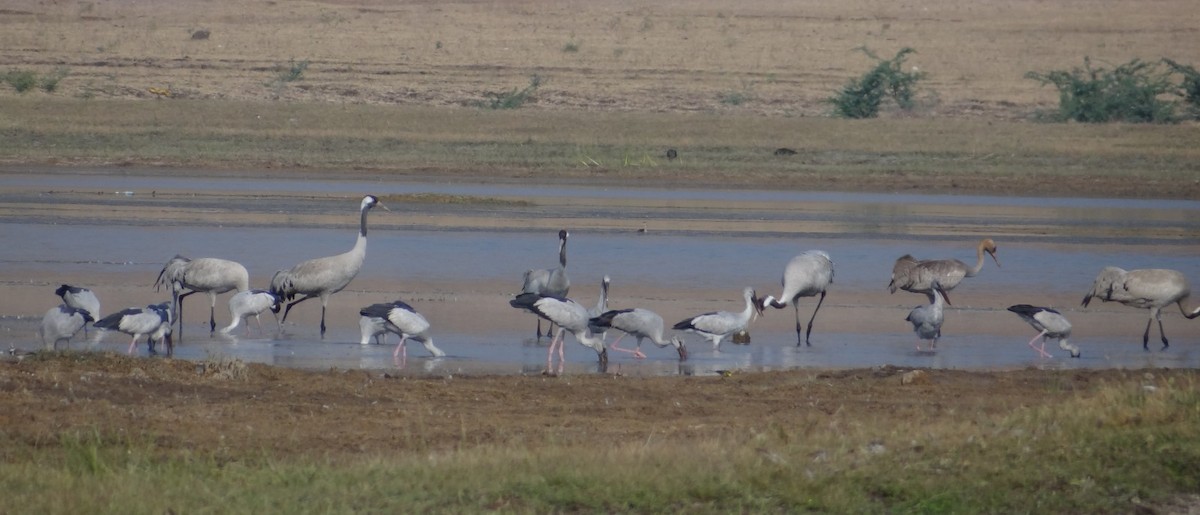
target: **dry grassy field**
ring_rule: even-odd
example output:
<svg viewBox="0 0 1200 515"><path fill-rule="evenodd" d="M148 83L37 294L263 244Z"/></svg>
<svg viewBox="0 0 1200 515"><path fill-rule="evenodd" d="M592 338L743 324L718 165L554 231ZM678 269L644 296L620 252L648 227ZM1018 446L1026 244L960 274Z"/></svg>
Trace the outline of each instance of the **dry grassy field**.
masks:
<svg viewBox="0 0 1200 515"><path fill-rule="evenodd" d="M715 111L766 116L813 116L828 112L822 101L874 63L858 47L889 57L904 46L917 49L909 64L929 73L929 93L914 116L980 116L1021 120L1035 108L1054 105L1056 93L1023 76L1028 71L1077 67L1085 56L1111 63L1164 57L1195 63L1200 42L1193 3L1186 0L1101 2L1086 0L969 2L938 0L916 2L751 0L742 2L670 1L644 4L616 1L498 1L494 2L274 1L135 2L118 0L41 2L10 0L3 3L0 37L0 67L50 71L59 66L71 70L56 95L104 98L154 97L148 88L169 88L174 98L229 100L275 100L434 106L468 106L491 93L527 86L531 74L547 79L530 107L582 111ZM280 83L278 71L293 62L309 62L301 81Z"/></svg>
<svg viewBox="0 0 1200 515"><path fill-rule="evenodd" d="M351 174L604 183L772 188L1200 199L1200 134L1194 123L1162 126L1053 124L1033 122L1037 111L1056 107L1057 93L1023 76L1028 72L1080 67L1085 56L1112 66L1136 58L1200 64L1200 26L1191 0L821 1L383 1L255 1L0 0L0 72L33 71L43 84L23 93L0 83L0 181L8 166L118 166L137 173L258 173L278 179ZM539 376L410 378L357 371L305 372L216 360L203 363L70 352L8 357L0 366L0 512L80 513L513 511L518 512L1076 512L1196 513L1200 406L1196 371L929 371L905 382L905 370L796 371L707 377ZM913 111L886 109L878 121L830 119L827 98L875 64L860 47L887 58L906 46L916 50L906 64L928 73ZM478 104L530 85L533 75L543 82L520 109L489 110ZM770 155L777 146L800 151L792 160ZM666 163L664 149L679 148L681 159Z"/></svg>
<svg viewBox="0 0 1200 515"><path fill-rule="evenodd" d="M0 8L0 73L31 72L42 85L23 93L0 86L0 162L247 169L369 170L404 175L558 179L758 187L855 190L1180 198L1200 198L1200 135L1191 124L1164 127L1030 123L1039 111L1056 107L1057 92L1023 76L1027 72L1081 67L1084 57L1109 68L1135 58L1197 63L1200 37L1187 1L1140 2L1038 1L974 2L667 2L636 6L620 2L271 2L4 2ZM861 122L830 118L828 98L875 63L861 48L887 58L906 46L916 50L906 64L928 73L909 112L886 106L881 120ZM477 106L529 86L534 75L542 82L520 109L489 110ZM781 146L800 151L794 158L778 159L770 154ZM664 167L666 148L677 148L682 158Z"/></svg>

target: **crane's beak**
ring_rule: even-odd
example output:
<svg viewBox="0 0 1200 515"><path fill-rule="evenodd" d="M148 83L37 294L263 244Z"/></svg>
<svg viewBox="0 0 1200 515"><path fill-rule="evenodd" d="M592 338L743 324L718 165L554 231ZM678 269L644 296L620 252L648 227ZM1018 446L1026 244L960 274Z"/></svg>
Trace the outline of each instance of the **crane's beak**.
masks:
<svg viewBox="0 0 1200 515"><path fill-rule="evenodd" d="M988 253L993 259L997 266L997 267L1001 267L1001 265L999 262L995 251L990 251L989 249Z"/></svg>
<svg viewBox="0 0 1200 515"><path fill-rule="evenodd" d="M686 361L688 356L686 347L682 341L677 348L677 353L678 351L680 361Z"/></svg>
<svg viewBox="0 0 1200 515"><path fill-rule="evenodd" d="M386 211L391 212L391 210L385 205L380 202L378 202L377 201L376 206L381 208Z"/></svg>

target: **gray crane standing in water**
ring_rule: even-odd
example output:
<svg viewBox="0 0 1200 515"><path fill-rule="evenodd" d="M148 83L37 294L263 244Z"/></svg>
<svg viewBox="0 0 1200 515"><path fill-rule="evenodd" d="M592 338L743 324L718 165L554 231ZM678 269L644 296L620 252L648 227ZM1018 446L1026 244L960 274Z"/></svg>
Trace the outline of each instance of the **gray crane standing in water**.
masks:
<svg viewBox="0 0 1200 515"><path fill-rule="evenodd" d="M566 247L569 233L565 228L558 232L559 244L559 267L551 269L535 269L527 270L523 276L523 284L520 294L531 293L549 296L565 297L569 294L570 282L566 269L567 265ZM541 331L541 324L542 316L537 319L536 338L540 339L543 335ZM553 323L546 330L545 336L550 337Z"/></svg>
<svg viewBox="0 0 1200 515"><path fill-rule="evenodd" d="M984 263L983 253L988 253L999 268L1000 264L996 255L997 247L992 239L988 238L980 241L977 247L977 263L972 267L957 259L919 260L908 254L897 259L894 265L891 280L888 286L890 292L895 293L897 289L918 293L927 293L932 290L932 286L935 279L945 292L952 290L966 277L974 277L982 270Z"/></svg>
<svg viewBox="0 0 1200 515"><path fill-rule="evenodd" d="M761 300L759 308L760 313L767 305L780 310L790 304L794 307L797 339L797 346L802 344L811 345L810 338L814 320L826 296L827 290L834 277L834 263L826 252L818 250L804 252L792 258L786 266L781 281L782 291L778 299L769 295ZM808 323L807 330L802 333L803 326L800 319L798 302L801 297L819 296L818 302Z"/></svg>
<svg viewBox="0 0 1200 515"><path fill-rule="evenodd" d="M62 284L55 292L62 300L66 306L86 311L91 316L99 316L100 310L100 303L98 298L93 291L87 288L73 286L66 284ZM87 332L86 323L83 328L86 336Z"/></svg>
<svg viewBox="0 0 1200 515"><path fill-rule="evenodd" d="M679 337L675 336L668 339L664 337L664 322L661 316L650 310L639 308L610 310L592 318L588 323L594 328L609 329L616 329L624 333L608 347L614 350L633 354L635 358L642 359L646 357L640 350L644 339L648 339L660 348L670 346L674 346L681 362L687 359L687 352L685 344ZM631 335L637 339L636 349L619 348L618 342L626 335Z"/></svg>
<svg viewBox="0 0 1200 515"><path fill-rule="evenodd" d="M1071 334L1072 327L1068 320L1059 312L1053 309L1025 304L1019 304L1008 307L1007 310L1015 313L1039 332L1028 344L1032 348L1043 358L1048 358L1052 356L1045 351L1046 340L1050 338L1058 339L1060 348L1069 351L1072 358L1079 358L1081 354L1079 348L1067 342ZM1033 345L1040 337L1042 341L1040 348Z"/></svg>
<svg viewBox="0 0 1200 515"><path fill-rule="evenodd" d="M746 329L749 324L756 315L761 315L762 303L757 297L753 288L747 287L743 292L746 305L743 311L737 314L726 311L719 311L706 313L682 320L674 325L673 329L699 334L707 338L712 342L714 350L718 350L722 340L728 336Z"/></svg>
<svg viewBox="0 0 1200 515"><path fill-rule="evenodd" d="M133 354L139 337L146 335L150 350L153 354L155 340L159 340L167 347L168 355L173 354L171 305L168 303L149 305L144 308L128 308L109 315L95 322L94 327L107 330L115 330L133 336L127 353ZM95 338L102 339L103 331Z"/></svg>
<svg viewBox="0 0 1200 515"><path fill-rule="evenodd" d="M262 330L260 314L268 310L272 311L277 323L277 331L281 328L278 314L281 308L279 298L273 293L267 290L254 289L239 292L229 298L229 307L231 318L231 323L220 331L224 334L229 334L249 316L255 316L261 334ZM249 324L247 320L246 325L246 331L249 335Z"/></svg>
<svg viewBox="0 0 1200 515"><path fill-rule="evenodd" d="M270 291L281 299L289 301L282 319L285 323L291 309L301 302L314 298L320 298L322 306L320 327L321 339L325 337L326 329L325 317L329 297L345 288L355 277L362 268L366 253L368 212L377 205L386 210L391 211L372 195L365 195L360 202L360 225L356 242L350 251L341 254L304 261L287 270L277 271L272 278L270 285ZM293 301L296 295L304 295L300 298Z"/></svg>
<svg viewBox="0 0 1200 515"><path fill-rule="evenodd" d="M944 321L944 306L950 304L950 302L939 282L935 281L927 294L930 303L913 308L905 319L913 325L914 331L919 339L915 349L921 351L920 340L930 340L930 350L936 349L937 340L941 337L941 328Z"/></svg>
<svg viewBox="0 0 1200 515"><path fill-rule="evenodd" d="M594 307L588 309L588 317L593 318L599 316L608 310L608 298L611 282L610 276L606 275L602 278L599 295L597 303ZM589 329L603 341L606 337L606 328L593 325L589 323Z"/></svg>
<svg viewBox="0 0 1200 515"><path fill-rule="evenodd" d="M172 304L176 311L172 317L178 320L180 341L182 341L183 316L182 312L183 300L189 295L202 292L209 296L210 304L210 335L215 332L215 305L217 295L234 290L241 292L249 289L249 276L246 268L238 262L217 258L201 258L191 259L177 255L166 262L155 282L156 291L165 286L170 288L172 295Z"/></svg>
<svg viewBox="0 0 1200 515"><path fill-rule="evenodd" d="M386 342L386 334L390 332L400 335L400 340L393 353L394 358L402 355L406 361L406 342L410 339L419 341L433 357L444 357L446 353L434 345L432 337L428 333L431 326L427 319L406 303L400 300L387 303L373 304L360 309L361 344L367 345L373 337L379 344L381 335Z"/></svg>
<svg viewBox="0 0 1200 515"><path fill-rule="evenodd" d="M605 367L608 361L607 350L603 340L592 333L589 327L590 318L587 308L572 300L563 297L542 295L534 293L522 293L510 301L510 305L516 308L527 310L559 326L557 331L548 348L547 371L553 370L553 356L557 350L561 370L564 360L564 332L571 332L581 344L594 350L597 354L600 366Z"/></svg>
<svg viewBox="0 0 1200 515"><path fill-rule="evenodd" d="M58 342L65 340L68 346L72 337L89 322L94 322L93 316L86 310L63 304L61 304L45 312L39 332L44 348L53 350L57 349Z"/></svg>
<svg viewBox="0 0 1200 515"><path fill-rule="evenodd" d="M1176 303L1185 318L1193 319L1200 315L1200 307L1185 308L1184 303L1190 298L1190 286L1185 276L1176 270L1162 269L1142 269L1129 271L1110 266L1103 269L1094 281L1093 289L1083 297L1082 306L1087 307L1092 299L1097 298L1104 302L1113 301L1132 307L1149 310L1149 318L1143 336L1143 348L1148 350L1148 341L1152 323L1157 319L1164 350L1170 345L1163 329L1161 317L1161 309Z"/></svg>

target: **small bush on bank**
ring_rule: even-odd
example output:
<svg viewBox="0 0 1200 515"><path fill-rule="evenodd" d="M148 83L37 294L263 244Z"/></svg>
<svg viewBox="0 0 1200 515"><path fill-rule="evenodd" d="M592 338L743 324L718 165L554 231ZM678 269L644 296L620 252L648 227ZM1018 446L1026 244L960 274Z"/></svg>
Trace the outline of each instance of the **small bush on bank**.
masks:
<svg viewBox="0 0 1200 515"><path fill-rule="evenodd" d="M1026 77L1055 87L1059 92L1059 108L1057 113L1046 117L1059 121L1074 121L1092 123L1116 122L1153 123L1170 123L1180 120L1175 110L1178 103L1169 99L1170 95L1179 95L1178 87L1172 80L1172 71L1163 71L1157 62L1148 62L1136 59L1110 69L1102 66L1094 66L1089 58L1085 56L1083 68L1077 67L1070 70L1055 70L1047 72L1027 72Z"/></svg>
<svg viewBox="0 0 1200 515"><path fill-rule="evenodd" d="M478 103L482 107L486 107L492 109L515 109L520 107L530 99L543 82L543 79L538 75L531 76L529 85L524 88L519 90L515 88L513 90L504 92L485 92L484 95L488 100Z"/></svg>
<svg viewBox="0 0 1200 515"><path fill-rule="evenodd" d="M916 84L927 75L915 69L904 71L903 65L908 55L915 52L913 48L904 47L892 59L886 60L879 58L868 49L858 48L877 61L877 65L861 77L850 81L837 95L828 101L833 104L835 116L856 119L877 117L881 106L884 100L890 98L902 109L907 110L913 108Z"/></svg>

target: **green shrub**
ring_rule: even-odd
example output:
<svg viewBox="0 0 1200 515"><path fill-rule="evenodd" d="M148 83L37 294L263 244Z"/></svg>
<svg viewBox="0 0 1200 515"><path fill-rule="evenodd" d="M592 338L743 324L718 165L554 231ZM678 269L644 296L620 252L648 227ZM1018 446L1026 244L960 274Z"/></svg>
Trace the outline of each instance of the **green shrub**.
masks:
<svg viewBox="0 0 1200 515"><path fill-rule="evenodd" d="M530 79L530 84L524 88L519 90L515 89L505 92L485 92L484 95L489 100L479 103L478 105L492 109L515 109L520 107L531 98L543 81L539 75L533 75Z"/></svg>
<svg viewBox="0 0 1200 515"><path fill-rule="evenodd" d="M908 110L914 106L914 92L918 81L926 77L926 73L915 70L905 72L902 67L909 53L915 53L914 49L906 47L900 50L892 59L886 60L879 58L867 48L858 48L879 63L860 78L849 81L837 95L828 101L833 104L835 116L855 119L876 117L884 100L889 97L902 109Z"/></svg>
<svg viewBox="0 0 1200 515"><path fill-rule="evenodd" d="M309 64L308 60L298 61L290 60L287 69L280 66L278 67L279 71L277 75L277 81L283 83L301 80L303 74L306 70Z"/></svg>
<svg viewBox="0 0 1200 515"><path fill-rule="evenodd" d="M9 83L17 92L23 93L32 89L37 85L37 77L34 72L26 70L15 70L7 73L4 77L4 81Z"/></svg>
<svg viewBox="0 0 1200 515"><path fill-rule="evenodd" d="M1044 84L1052 84L1059 92L1059 107L1057 115L1050 117L1062 121L1071 120L1090 123L1117 121L1145 123L1164 123L1177 121L1175 103L1162 97L1178 92L1176 86L1171 82L1171 72L1160 70L1158 64L1135 59L1112 69L1092 66L1090 58L1085 57L1083 68L1076 67L1069 71L1057 70L1044 73L1030 71L1025 76Z"/></svg>
<svg viewBox="0 0 1200 515"><path fill-rule="evenodd" d="M60 67L55 69L52 73L42 77L39 85L42 90L48 93L54 92L57 88L59 82L69 74L69 69L64 67Z"/></svg>
<svg viewBox="0 0 1200 515"><path fill-rule="evenodd" d="M1181 84L1179 86L1178 93L1183 99L1192 111L1194 117L1200 117L1200 73L1193 67L1189 65L1184 65L1169 59L1164 58L1163 62L1167 64L1172 70L1182 76Z"/></svg>

